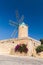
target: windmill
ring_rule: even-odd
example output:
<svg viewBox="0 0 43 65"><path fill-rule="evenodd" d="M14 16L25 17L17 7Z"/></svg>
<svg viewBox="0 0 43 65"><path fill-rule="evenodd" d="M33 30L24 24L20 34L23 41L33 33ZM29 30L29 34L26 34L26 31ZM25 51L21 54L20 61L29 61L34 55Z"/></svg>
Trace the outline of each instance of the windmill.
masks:
<svg viewBox="0 0 43 65"><path fill-rule="evenodd" d="M14 38L17 32L18 32L19 24L21 24L22 23L24 19L24 15L21 16L21 18L19 18L19 14L17 10L16 12L16 16L17 22L11 21L13 20L9 20L9 24L13 26L15 26L15 28L11 35L11 39L14 35Z"/></svg>

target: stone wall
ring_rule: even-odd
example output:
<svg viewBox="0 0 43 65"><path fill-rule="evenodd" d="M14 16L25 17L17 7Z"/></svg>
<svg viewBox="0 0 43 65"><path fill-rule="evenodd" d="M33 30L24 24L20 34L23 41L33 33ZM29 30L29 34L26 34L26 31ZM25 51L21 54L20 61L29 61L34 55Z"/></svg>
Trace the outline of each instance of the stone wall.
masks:
<svg viewBox="0 0 43 65"><path fill-rule="evenodd" d="M34 54L35 54L35 47L34 43L35 41L28 38L23 38L21 39L14 39L4 40L0 41L0 54L10 54L10 51L14 48L16 48L14 47L18 44L27 44L28 50L28 55L30 56ZM38 44L37 45L38 47Z"/></svg>

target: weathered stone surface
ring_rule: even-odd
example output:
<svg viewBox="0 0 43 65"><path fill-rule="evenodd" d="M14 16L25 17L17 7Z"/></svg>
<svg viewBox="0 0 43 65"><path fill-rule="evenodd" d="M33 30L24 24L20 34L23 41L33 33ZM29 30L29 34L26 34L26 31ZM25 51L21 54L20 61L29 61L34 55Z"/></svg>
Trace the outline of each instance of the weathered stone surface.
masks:
<svg viewBox="0 0 43 65"><path fill-rule="evenodd" d="M32 40L28 38L24 38L22 39L11 39L0 41L0 54L9 54L11 50L11 49L16 48L14 47L18 44L24 44L22 43L27 44L28 48L28 54L29 56L33 55L33 51L35 55L34 48L35 50L34 45L34 44Z"/></svg>
<svg viewBox="0 0 43 65"><path fill-rule="evenodd" d="M24 56L20 57L14 57L8 56L0 55L0 65L43 65L43 59L39 59L31 57L27 57L29 56L25 57Z"/></svg>

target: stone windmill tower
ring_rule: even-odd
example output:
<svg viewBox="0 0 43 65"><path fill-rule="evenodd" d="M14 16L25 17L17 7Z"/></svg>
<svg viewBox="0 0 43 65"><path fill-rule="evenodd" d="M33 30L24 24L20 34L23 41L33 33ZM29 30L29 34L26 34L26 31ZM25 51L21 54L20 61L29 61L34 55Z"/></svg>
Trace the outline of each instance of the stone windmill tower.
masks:
<svg viewBox="0 0 43 65"><path fill-rule="evenodd" d="M18 34L18 38L23 38L28 37L28 26L23 22L19 25Z"/></svg>
<svg viewBox="0 0 43 65"><path fill-rule="evenodd" d="M19 16L18 11L16 14L17 22L15 22L11 20L9 21L10 25L15 26L15 28L12 34L11 33L11 37L15 36L18 31L18 38L23 38L28 37L28 26L23 22L24 18L24 15L20 16L22 17L20 19Z"/></svg>

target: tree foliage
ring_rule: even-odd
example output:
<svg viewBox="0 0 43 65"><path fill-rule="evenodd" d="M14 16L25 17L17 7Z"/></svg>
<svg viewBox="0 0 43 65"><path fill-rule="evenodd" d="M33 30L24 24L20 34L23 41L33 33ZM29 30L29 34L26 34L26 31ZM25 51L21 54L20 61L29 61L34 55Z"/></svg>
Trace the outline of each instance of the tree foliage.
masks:
<svg viewBox="0 0 43 65"><path fill-rule="evenodd" d="M36 49L37 54L38 53L43 51L43 45L38 46Z"/></svg>
<svg viewBox="0 0 43 65"><path fill-rule="evenodd" d="M43 39L40 39L41 43L42 45L43 43Z"/></svg>

